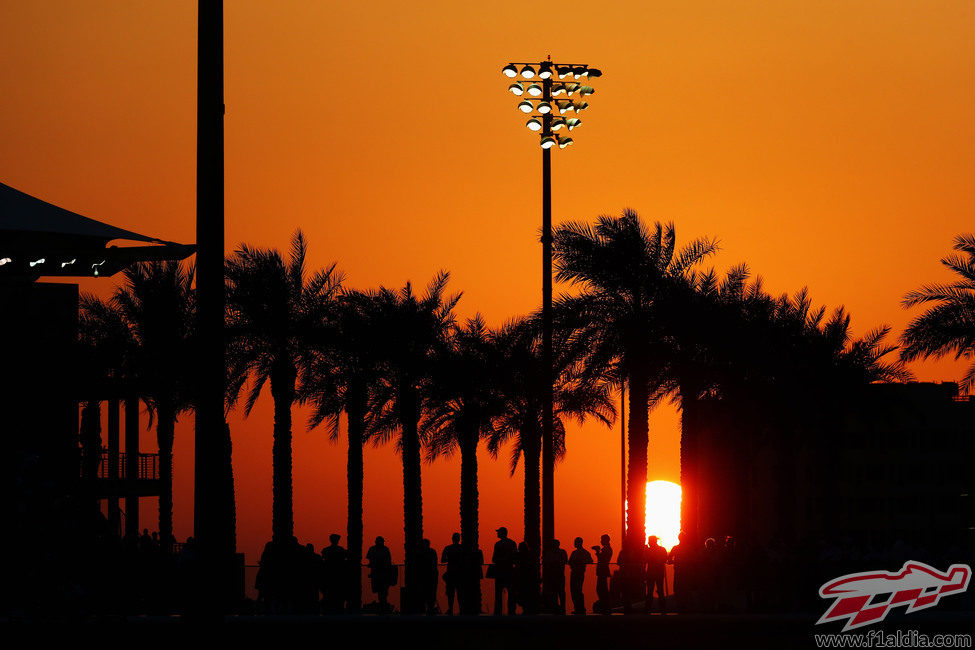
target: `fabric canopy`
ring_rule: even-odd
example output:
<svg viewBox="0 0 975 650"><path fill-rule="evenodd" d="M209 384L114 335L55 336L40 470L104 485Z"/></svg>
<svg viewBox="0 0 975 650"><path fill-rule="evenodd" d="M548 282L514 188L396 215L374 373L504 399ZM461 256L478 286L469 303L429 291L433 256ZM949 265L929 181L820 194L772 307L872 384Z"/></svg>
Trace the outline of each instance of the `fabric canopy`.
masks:
<svg viewBox="0 0 975 650"><path fill-rule="evenodd" d="M149 242L163 242L161 240L122 229L85 217L26 194L4 184L0 183L0 231L12 231L20 233L46 233L87 237L108 241L116 239Z"/></svg>
<svg viewBox="0 0 975 650"><path fill-rule="evenodd" d="M126 230L88 218L56 206L0 183L0 280L33 281L41 277L60 276L104 276L111 275L134 263L155 260L181 260L193 254L196 246L178 244ZM152 245L118 246L108 243L117 240L148 243Z"/></svg>

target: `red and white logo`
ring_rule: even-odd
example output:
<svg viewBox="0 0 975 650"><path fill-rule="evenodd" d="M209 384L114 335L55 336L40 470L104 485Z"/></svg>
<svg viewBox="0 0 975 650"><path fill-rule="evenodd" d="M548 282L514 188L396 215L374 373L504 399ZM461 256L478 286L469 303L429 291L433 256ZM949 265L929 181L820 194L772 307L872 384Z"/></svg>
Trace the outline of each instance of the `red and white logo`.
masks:
<svg viewBox="0 0 975 650"><path fill-rule="evenodd" d="M943 596L966 592L972 572L968 565L953 564L943 573L921 562L907 561L899 572L873 571L850 574L832 580L822 585L819 591L820 597L837 599L816 624L847 619L843 631L881 622L893 607L907 605L907 613L935 606ZM874 598L883 594L890 594L886 599Z"/></svg>

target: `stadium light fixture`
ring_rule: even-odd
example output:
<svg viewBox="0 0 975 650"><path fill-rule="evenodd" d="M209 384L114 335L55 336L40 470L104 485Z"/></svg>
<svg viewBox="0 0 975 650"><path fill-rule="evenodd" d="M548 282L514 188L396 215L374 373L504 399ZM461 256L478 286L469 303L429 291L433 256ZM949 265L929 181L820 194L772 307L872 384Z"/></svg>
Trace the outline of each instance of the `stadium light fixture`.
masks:
<svg viewBox="0 0 975 650"><path fill-rule="evenodd" d="M503 75L511 79L519 75L524 79L536 79L536 71L538 81L527 84L517 80L507 88L518 97L526 93L533 99L523 99L517 107L530 116L526 124L529 129L539 134L539 145L542 150L542 251L543 261L542 296L542 364L546 377L542 399L542 466L541 470L542 496L542 547L535 552L551 548L554 537L554 463L555 457L554 434L552 278L551 168L551 150L556 147L563 149L573 144L573 139L554 132L565 128L572 130L582 123L577 117L567 118L559 117L570 110L577 114L589 106L584 100L555 100L556 96L572 96L577 93L581 97L592 95L595 90L590 86L577 82L584 77L588 80L601 76L601 71L584 64L556 64L549 58L539 63L527 62L510 62L502 68ZM552 579L543 573L543 593L549 601L555 585L550 584ZM562 81L567 79L571 74L573 81Z"/></svg>

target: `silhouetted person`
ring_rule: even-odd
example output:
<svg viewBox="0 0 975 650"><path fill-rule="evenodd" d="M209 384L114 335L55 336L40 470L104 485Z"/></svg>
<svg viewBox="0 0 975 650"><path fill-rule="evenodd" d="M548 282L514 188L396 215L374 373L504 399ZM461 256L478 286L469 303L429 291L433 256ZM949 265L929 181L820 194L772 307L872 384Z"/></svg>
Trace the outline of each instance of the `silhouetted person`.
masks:
<svg viewBox="0 0 975 650"><path fill-rule="evenodd" d="M610 544L610 536L605 534L601 536L601 546L597 547L593 547L596 553L596 580L597 578L596 590L598 601L595 611L604 614L609 614L611 609L611 599L610 595L609 582L611 575L610 565L613 555L613 550Z"/></svg>
<svg viewBox="0 0 975 650"><path fill-rule="evenodd" d="M645 596L645 558L644 545L638 540L626 541L618 555L619 575L619 587L624 613L628 614L633 612L633 602Z"/></svg>
<svg viewBox="0 0 975 650"><path fill-rule="evenodd" d="M423 539L421 549L422 565L422 601L425 612L429 615L435 615L437 612L437 605L436 601L439 581L438 555L435 549L432 547L429 539Z"/></svg>
<svg viewBox="0 0 975 650"><path fill-rule="evenodd" d="M446 566L443 576L447 601L447 615L452 617L455 595L459 595L461 601L458 605L459 612L464 610L463 600L465 596L462 582L465 570L464 563L464 549L460 543L461 537L459 533L452 533L452 543L444 548L441 555L441 562Z"/></svg>
<svg viewBox="0 0 975 650"><path fill-rule="evenodd" d="M177 560L177 570L179 575L184 602L188 611L200 611L203 605L201 601L203 592L200 582L200 569L201 559L195 539L191 536L187 538L186 542L180 550Z"/></svg>
<svg viewBox="0 0 975 650"><path fill-rule="evenodd" d="M686 607L686 577L682 568L682 554L681 547L686 535L682 532L678 536L678 543L673 546L668 554L667 563L673 565L673 580L672 593L676 602L676 606L679 612L685 611Z"/></svg>
<svg viewBox="0 0 975 650"><path fill-rule="evenodd" d="M658 536L649 536L646 552L646 574L647 594L645 602L645 612L651 612L655 589L659 598L662 612L666 614L666 599L664 586L665 578L665 567L668 555L666 550L659 545Z"/></svg>
<svg viewBox="0 0 975 650"><path fill-rule="evenodd" d="M321 588L324 598L324 608L326 613L338 613L342 611L346 600L348 575L348 553L339 543L341 536L337 534L330 534L330 545L322 549L321 553L322 561L322 573Z"/></svg>
<svg viewBox="0 0 975 650"><path fill-rule="evenodd" d="M298 546L296 538L286 541L268 542L265 547L260 560L260 566L256 580L256 586L259 591L259 598L263 600L266 607L266 611L274 614L293 613L293 606L295 602L295 590L296 557L298 550Z"/></svg>
<svg viewBox="0 0 975 650"><path fill-rule="evenodd" d="M551 586L553 597L555 601L556 611L561 614L566 614L565 569L568 563L568 556L565 549L560 548L560 540L552 539L552 546L545 555L543 562L543 582Z"/></svg>
<svg viewBox="0 0 975 650"><path fill-rule="evenodd" d="M716 591L716 584L715 584L719 561L717 545L715 539L708 537L704 543L704 550L699 563L699 574L696 581L701 590L702 604L703 610L711 614L714 610L716 603L715 595Z"/></svg>
<svg viewBox="0 0 975 650"><path fill-rule="evenodd" d="M272 579L271 575L273 571L272 548L272 544L269 540L265 545L259 561L259 565L257 573L255 577L255 588L258 594L257 602L269 609L271 598L272 584L271 586ZM180 554L181 558L185 553L181 550Z"/></svg>
<svg viewBox="0 0 975 650"><path fill-rule="evenodd" d="M297 566L296 579L298 590L299 611L305 614L320 613L319 595L322 569L322 557L316 552L313 544L309 543L300 549Z"/></svg>
<svg viewBox="0 0 975 650"><path fill-rule="evenodd" d="M518 545L518 552L516 558L516 599L521 605L524 614L536 614L538 610L539 590L539 577L538 555L527 542L523 541Z"/></svg>
<svg viewBox="0 0 975 650"><path fill-rule="evenodd" d="M570 569L570 592L574 609L573 614L578 615L585 615L586 611L584 601L583 589L586 565L594 563L592 557L588 550L583 548L583 539L580 537L575 537L574 544L575 549L570 556L568 562Z"/></svg>
<svg viewBox="0 0 975 650"><path fill-rule="evenodd" d="M388 596L389 590L392 585L393 567L390 551L385 545L383 537L377 536L374 545L368 551L366 557L370 571L369 576L372 590L378 597L380 613L387 613L388 607Z"/></svg>
<svg viewBox="0 0 975 650"><path fill-rule="evenodd" d="M282 611L287 614L294 614L298 611L301 599L302 549L296 536L292 536L289 542L285 543L283 554L282 576L283 580L282 597Z"/></svg>
<svg viewBox="0 0 975 650"><path fill-rule="evenodd" d="M737 608L742 600L738 597L739 589L747 593L747 587L744 583L740 562L741 558L737 549L735 538L729 535L725 537L723 545L718 551L719 562L714 579L716 586L715 594L719 611L728 611Z"/></svg>
<svg viewBox="0 0 975 650"><path fill-rule="evenodd" d="M484 562L484 555L480 548L476 547L470 550L466 550L463 557L464 569L462 588L459 593L461 613L475 616L480 615L482 606L481 580L484 576L483 566Z"/></svg>
<svg viewBox="0 0 975 650"><path fill-rule="evenodd" d="M513 593L514 573L514 564L517 552L517 546L514 541L508 538L506 527L501 527L496 531L499 539L495 544L492 559L492 565L489 576L495 579L495 590L494 615L501 615L503 592L507 589L507 607L509 615L515 615L516 601Z"/></svg>

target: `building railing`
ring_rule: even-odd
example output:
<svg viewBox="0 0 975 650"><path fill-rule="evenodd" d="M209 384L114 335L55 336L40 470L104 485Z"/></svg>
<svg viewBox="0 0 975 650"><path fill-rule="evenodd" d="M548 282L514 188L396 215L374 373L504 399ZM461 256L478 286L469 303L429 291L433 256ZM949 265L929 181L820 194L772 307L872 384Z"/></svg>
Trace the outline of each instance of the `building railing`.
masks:
<svg viewBox="0 0 975 650"><path fill-rule="evenodd" d="M108 450L101 450L95 475L99 479L112 479L113 470L119 480L127 480L127 454L123 452L113 456ZM137 480L159 480L159 453L138 453L138 461ZM83 477L87 460L83 455L81 461L81 473Z"/></svg>

